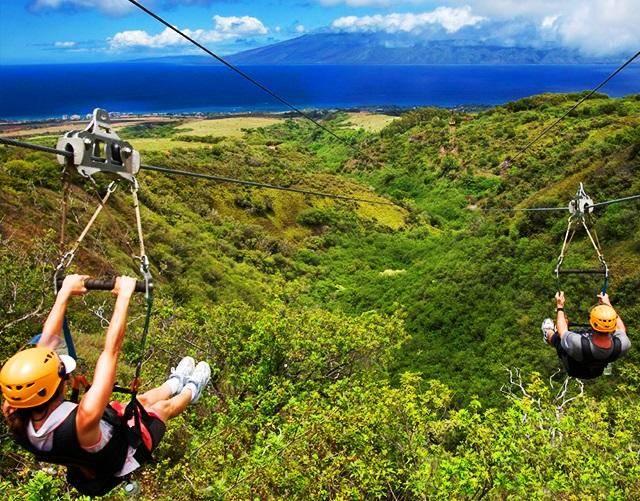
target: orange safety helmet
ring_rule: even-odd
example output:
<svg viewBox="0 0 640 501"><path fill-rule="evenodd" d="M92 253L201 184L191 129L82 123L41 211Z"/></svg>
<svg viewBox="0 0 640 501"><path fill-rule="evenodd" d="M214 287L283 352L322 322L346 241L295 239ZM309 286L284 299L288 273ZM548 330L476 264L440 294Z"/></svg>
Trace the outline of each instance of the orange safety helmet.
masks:
<svg viewBox="0 0 640 501"><path fill-rule="evenodd" d="M29 408L36 407L49 401L56 391L64 377L74 369L76 364L74 359L66 355L59 355L53 350L43 347L37 347L21 351L9 359L0 371L0 388L4 397L10 406L16 408Z"/></svg>
<svg viewBox="0 0 640 501"><path fill-rule="evenodd" d="M590 324L595 331L605 333L610 333L615 330L618 316L614 308L608 305L601 304L592 308L590 312Z"/></svg>

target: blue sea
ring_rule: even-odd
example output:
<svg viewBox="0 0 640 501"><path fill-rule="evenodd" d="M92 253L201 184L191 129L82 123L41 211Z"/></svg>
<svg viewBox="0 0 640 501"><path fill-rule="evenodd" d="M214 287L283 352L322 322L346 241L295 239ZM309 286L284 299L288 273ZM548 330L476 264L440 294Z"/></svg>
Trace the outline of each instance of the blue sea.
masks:
<svg viewBox="0 0 640 501"><path fill-rule="evenodd" d="M218 65L184 65L160 63L103 63L99 64L0 66L0 117L6 119L32 119L58 117L63 114L85 114L97 106L112 111L140 113L157 112L199 112L285 111L284 106L225 67ZM445 107L499 104L541 92L572 92L592 88L605 78L615 67L606 65L428 65L424 66L248 66L241 69L297 106L307 108L335 108L432 105ZM613 96L640 93L640 64L634 64L617 76L601 91Z"/></svg>

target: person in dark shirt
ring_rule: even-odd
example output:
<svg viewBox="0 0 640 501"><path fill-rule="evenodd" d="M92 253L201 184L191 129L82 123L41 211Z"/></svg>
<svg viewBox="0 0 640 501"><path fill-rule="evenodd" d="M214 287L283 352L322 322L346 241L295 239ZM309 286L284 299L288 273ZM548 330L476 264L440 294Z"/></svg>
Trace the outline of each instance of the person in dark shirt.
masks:
<svg viewBox="0 0 640 501"><path fill-rule="evenodd" d="M598 295L598 304L591 309L589 322L592 329L581 333L570 330L567 318L564 311L565 297L563 292L558 292L555 297L556 303L557 318L555 323L549 318L545 319L542 325L543 336L546 342L556 348L558 355L569 375L583 379L591 379L601 375L608 364L616 360L627 353L631 345L623 321L612 306L608 295L604 292Z"/></svg>

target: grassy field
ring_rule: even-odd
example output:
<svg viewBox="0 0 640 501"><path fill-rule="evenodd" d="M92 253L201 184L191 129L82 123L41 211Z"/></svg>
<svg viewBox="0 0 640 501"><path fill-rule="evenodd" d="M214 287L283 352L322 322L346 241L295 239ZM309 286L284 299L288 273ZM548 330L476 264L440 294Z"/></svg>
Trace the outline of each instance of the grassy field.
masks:
<svg viewBox="0 0 640 501"><path fill-rule="evenodd" d="M261 127L266 127L281 122L282 118L260 117L231 117L233 118L211 119L188 121L181 125L177 129L194 136L216 136L239 137L243 136L243 129L251 129Z"/></svg>
<svg viewBox="0 0 640 501"><path fill-rule="evenodd" d="M381 114L374 114L363 112L356 113L348 113L348 121L354 129L359 129L361 128L369 132L378 132L392 122L397 119L397 117Z"/></svg>
<svg viewBox="0 0 640 501"><path fill-rule="evenodd" d="M181 141L170 138L136 138L130 140L131 144L137 149L141 151L152 152L167 152L173 149L180 148L190 149L210 147L213 145L197 142Z"/></svg>
<svg viewBox="0 0 640 501"><path fill-rule="evenodd" d="M37 133L39 135L61 135L71 130L82 130L86 128L88 121L80 121L66 122L54 125L36 125L28 123L7 126L5 130L0 131L0 136L11 137L30 137ZM132 119L117 121L113 122L113 126L116 131L124 127L137 125L150 122L151 121L155 123L169 122L172 119L163 117L154 117L150 119L142 117L139 119Z"/></svg>

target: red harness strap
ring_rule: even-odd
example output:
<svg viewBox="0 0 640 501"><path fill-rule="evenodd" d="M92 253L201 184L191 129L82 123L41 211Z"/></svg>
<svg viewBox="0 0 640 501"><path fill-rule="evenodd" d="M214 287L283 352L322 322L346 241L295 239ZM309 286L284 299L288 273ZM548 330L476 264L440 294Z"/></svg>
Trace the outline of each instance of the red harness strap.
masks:
<svg viewBox="0 0 640 501"><path fill-rule="evenodd" d="M143 444L148 451L151 452L153 448L153 440L152 438L146 422L139 416L141 424L141 436ZM124 416L126 408L126 404L116 401L114 401L109 404L117 413L120 417ZM127 422L127 426L131 428L135 427L135 417L131 417ZM154 412L147 411L149 416L158 419L160 419ZM139 410L136 411L140 414Z"/></svg>

